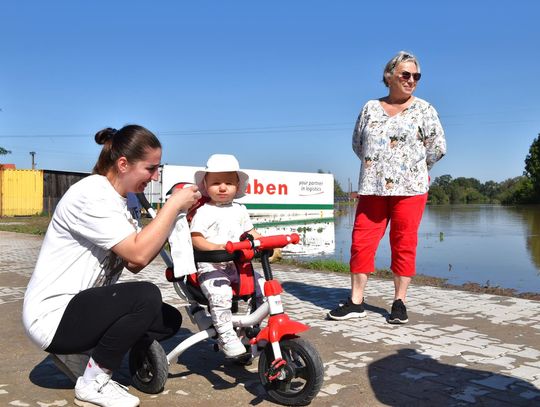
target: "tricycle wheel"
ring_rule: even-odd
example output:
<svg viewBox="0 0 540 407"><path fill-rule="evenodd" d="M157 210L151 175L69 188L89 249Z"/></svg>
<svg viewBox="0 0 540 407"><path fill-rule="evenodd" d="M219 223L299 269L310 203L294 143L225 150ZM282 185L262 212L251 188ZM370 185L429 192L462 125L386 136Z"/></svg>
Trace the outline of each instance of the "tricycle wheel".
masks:
<svg viewBox="0 0 540 407"><path fill-rule="evenodd" d="M142 343L138 343L134 345L129 354L129 367L132 379L133 386L142 392L150 394L155 394L162 391L168 376L168 363L166 355L160 344L155 340L149 345Z"/></svg>
<svg viewBox="0 0 540 407"><path fill-rule="evenodd" d="M323 383L324 367L318 351L306 340L299 338L283 339L280 343L283 361L275 361L270 343L266 346L259 359L258 369L261 382L271 399L281 404L291 406L300 406L309 404L319 391Z"/></svg>

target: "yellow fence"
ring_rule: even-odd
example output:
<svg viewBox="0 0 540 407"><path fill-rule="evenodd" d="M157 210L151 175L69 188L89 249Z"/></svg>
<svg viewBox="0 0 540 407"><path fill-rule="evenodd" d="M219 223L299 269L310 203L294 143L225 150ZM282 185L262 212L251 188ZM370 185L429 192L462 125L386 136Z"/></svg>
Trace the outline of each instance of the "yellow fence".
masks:
<svg viewBox="0 0 540 407"><path fill-rule="evenodd" d="M0 171L0 216L24 216L41 214L43 210L43 170L23 170L5 169Z"/></svg>

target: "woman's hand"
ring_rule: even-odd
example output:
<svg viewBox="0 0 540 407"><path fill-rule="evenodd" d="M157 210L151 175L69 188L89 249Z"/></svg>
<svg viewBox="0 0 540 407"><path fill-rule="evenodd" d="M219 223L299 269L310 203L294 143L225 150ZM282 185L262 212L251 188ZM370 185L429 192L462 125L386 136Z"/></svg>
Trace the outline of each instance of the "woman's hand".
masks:
<svg viewBox="0 0 540 407"><path fill-rule="evenodd" d="M197 185L192 185L182 188L178 188L174 189L170 197L167 202L171 202L177 208L178 212L183 211L187 211L194 205L195 205L202 196L198 189Z"/></svg>

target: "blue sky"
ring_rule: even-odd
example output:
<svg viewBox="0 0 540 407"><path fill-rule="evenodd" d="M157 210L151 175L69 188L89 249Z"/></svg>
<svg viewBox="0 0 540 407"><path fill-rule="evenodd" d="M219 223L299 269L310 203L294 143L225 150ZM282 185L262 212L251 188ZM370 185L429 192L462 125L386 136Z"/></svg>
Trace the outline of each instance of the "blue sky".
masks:
<svg viewBox="0 0 540 407"><path fill-rule="evenodd" d="M384 96L387 91L381 81L384 64L399 50L408 50L419 57L423 76L415 95L431 102L439 113L447 136L448 154L434 169L431 177L446 174L499 181L522 174L529 146L540 131L540 24L540 2L517 0L512 2L476 0L434 1L263 1L39 1L3 0L0 4L0 145L13 153L0 159L26 169L31 166L30 151L36 151L37 168L90 171L100 151L92 136L103 127L139 123L156 133L164 145L163 163L202 166L211 153L234 153L244 168L315 172L319 169L332 172L346 190L350 179L355 190L360 163L351 150L351 134L358 111L367 100Z"/></svg>

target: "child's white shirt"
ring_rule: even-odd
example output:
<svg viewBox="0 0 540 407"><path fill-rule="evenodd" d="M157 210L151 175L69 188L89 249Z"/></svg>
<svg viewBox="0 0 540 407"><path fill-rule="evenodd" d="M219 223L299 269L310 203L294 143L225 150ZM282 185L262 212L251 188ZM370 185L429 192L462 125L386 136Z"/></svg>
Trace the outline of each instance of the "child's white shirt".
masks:
<svg viewBox="0 0 540 407"><path fill-rule="evenodd" d="M200 233L207 241L217 244L224 244L230 241L237 242L242 234L253 229L253 225L245 205L234 202L227 205L220 205L206 204L198 209L191 222L191 232ZM198 273L213 271L221 263L198 263Z"/></svg>

